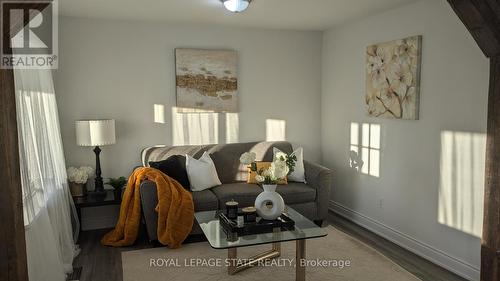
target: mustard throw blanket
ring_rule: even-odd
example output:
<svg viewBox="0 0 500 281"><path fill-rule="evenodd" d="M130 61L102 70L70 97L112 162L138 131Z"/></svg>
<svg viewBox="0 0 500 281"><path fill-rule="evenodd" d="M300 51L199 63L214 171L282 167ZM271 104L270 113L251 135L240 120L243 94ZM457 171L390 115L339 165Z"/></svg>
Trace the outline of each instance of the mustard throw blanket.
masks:
<svg viewBox="0 0 500 281"><path fill-rule="evenodd" d="M158 222L157 234L159 242L172 248L178 248L191 231L194 219L194 207L192 195L182 187L179 183L158 170L151 168L137 168L129 178L127 186L121 204L119 218L114 230L108 233L102 238L101 243L108 246L125 246L132 245L135 241L137 237L140 223L141 215L140 185L142 181L147 180L155 182L157 187L158 203L156 210L158 213Z"/></svg>

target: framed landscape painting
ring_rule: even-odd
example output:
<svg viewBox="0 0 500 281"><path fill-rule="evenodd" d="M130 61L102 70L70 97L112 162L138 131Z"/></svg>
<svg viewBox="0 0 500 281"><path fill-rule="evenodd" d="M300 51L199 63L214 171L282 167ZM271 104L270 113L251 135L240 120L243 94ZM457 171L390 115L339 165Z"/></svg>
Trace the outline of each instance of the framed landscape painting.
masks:
<svg viewBox="0 0 500 281"><path fill-rule="evenodd" d="M237 52L229 50L212 50L190 49L175 49L176 67L176 85L177 107L200 109L215 112L238 112L238 104L237 57Z"/></svg>
<svg viewBox="0 0 500 281"><path fill-rule="evenodd" d="M368 116L398 119L414 120L418 120L419 114L420 79L421 57L421 48L422 36L414 36L406 38L377 44L367 47L366 54L366 92L365 99Z"/></svg>

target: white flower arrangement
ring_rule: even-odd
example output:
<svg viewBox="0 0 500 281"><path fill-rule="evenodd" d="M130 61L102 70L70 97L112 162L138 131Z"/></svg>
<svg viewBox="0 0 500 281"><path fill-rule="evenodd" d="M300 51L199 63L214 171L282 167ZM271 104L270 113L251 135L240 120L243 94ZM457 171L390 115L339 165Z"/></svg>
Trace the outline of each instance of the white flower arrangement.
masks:
<svg viewBox="0 0 500 281"><path fill-rule="evenodd" d="M256 153L252 152L244 152L240 157L240 162L245 165L249 165L256 161Z"/></svg>
<svg viewBox="0 0 500 281"><path fill-rule="evenodd" d="M280 181L286 178L287 175L292 171L296 161L296 157L288 155L282 152L277 153L275 158L270 167L266 169L257 170L255 160L257 155L253 152L246 152L241 155L240 160L241 163L249 166L251 170L256 172L257 174L255 178L257 182L264 184L275 184Z"/></svg>
<svg viewBox="0 0 500 281"><path fill-rule="evenodd" d="M286 160L288 157L289 156L285 153L281 151L280 151L276 153L275 156L276 159L280 159L282 161L286 161Z"/></svg>
<svg viewBox="0 0 500 281"><path fill-rule="evenodd" d="M269 168L258 171L256 177L255 176L256 181L262 184L276 184L280 181L286 178L287 174L288 176L289 168L286 162L281 160L277 158L272 162L270 167Z"/></svg>
<svg viewBox="0 0 500 281"><path fill-rule="evenodd" d="M271 169L271 174L278 179L286 179L284 178L288 175L289 169L285 161L280 160L276 160L271 164L270 171Z"/></svg>
<svg viewBox="0 0 500 281"><path fill-rule="evenodd" d="M255 178L256 180L256 181L260 183L260 182L264 182L265 181L265 177L261 175L257 174Z"/></svg>
<svg viewBox="0 0 500 281"><path fill-rule="evenodd" d="M68 167L67 172L68 180L71 182L79 184L84 184L87 182L88 178L92 176L94 173L94 169L91 167L87 166L83 166L79 168L72 167Z"/></svg>

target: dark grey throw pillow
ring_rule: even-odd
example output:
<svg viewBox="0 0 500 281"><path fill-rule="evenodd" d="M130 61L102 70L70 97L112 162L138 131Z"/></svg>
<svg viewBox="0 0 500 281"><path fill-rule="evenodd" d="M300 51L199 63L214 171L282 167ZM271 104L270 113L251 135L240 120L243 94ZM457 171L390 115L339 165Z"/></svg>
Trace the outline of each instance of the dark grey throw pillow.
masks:
<svg viewBox="0 0 500 281"><path fill-rule="evenodd" d="M165 174L179 182L186 190L190 190L190 184L188 176L186 170L186 160L185 156L179 155L173 155L164 160L156 162L149 162L150 167L154 168L159 170Z"/></svg>

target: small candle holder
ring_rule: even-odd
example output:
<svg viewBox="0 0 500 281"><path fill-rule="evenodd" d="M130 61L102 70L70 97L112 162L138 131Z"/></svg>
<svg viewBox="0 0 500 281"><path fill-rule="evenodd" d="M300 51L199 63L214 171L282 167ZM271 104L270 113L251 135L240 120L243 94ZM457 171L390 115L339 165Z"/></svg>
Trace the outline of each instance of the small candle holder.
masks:
<svg viewBox="0 0 500 281"><path fill-rule="evenodd" d="M256 208L254 207L245 207L247 208L243 208L242 210L244 217L244 222L247 223L251 223L256 222L257 215L256 212Z"/></svg>
<svg viewBox="0 0 500 281"><path fill-rule="evenodd" d="M232 219L237 219L238 215L238 202L232 200L225 203L226 207L226 214L227 218Z"/></svg>

